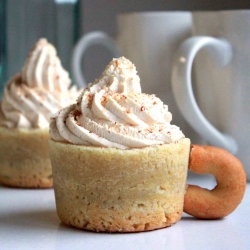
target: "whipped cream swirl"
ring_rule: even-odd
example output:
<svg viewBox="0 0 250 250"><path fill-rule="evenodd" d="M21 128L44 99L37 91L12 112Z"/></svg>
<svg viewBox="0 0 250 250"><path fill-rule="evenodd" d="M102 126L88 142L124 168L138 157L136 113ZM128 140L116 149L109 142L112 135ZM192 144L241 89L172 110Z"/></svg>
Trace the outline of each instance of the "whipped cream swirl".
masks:
<svg viewBox="0 0 250 250"><path fill-rule="evenodd" d="M48 43L46 39L40 39L31 50L21 71L11 78L5 87L0 108L0 125L5 126L10 128L14 127L23 128L48 128L50 119L51 116L60 109L74 102L79 94L75 87L69 89L71 81L67 71L63 68L59 59L57 56L56 50L52 44Z"/></svg>
<svg viewBox="0 0 250 250"><path fill-rule="evenodd" d="M154 145L174 142L185 137L178 127L170 124L172 116L167 107L161 100L154 95L149 95L141 93L140 80L135 67L128 59L122 57L117 59L113 59L106 68L101 77L84 89L78 98L77 103L67 107L59 111L52 117L50 125L50 134L53 140L81 145L88 145L108 147L114 147L122 149L131 148L139 148Z"/></svg>

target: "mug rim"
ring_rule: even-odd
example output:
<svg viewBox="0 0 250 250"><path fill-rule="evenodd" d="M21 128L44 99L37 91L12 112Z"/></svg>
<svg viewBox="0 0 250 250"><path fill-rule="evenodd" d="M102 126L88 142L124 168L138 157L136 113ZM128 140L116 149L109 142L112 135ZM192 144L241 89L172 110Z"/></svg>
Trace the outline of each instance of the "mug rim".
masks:
<svg viewBox="0 0 250 250"><path fill-rule="evenodd" d="M250 9L228 9L226 10L196 10L192 11L192 14L243 14L250 13Z"/></svg>
<svg viewBox="0 0 250 250"><path fill-rule="evenodd" d="M191 11L187 10L168 10L150 11L122 11L117 13L117 15L118 17L123 16L159 16L170 15L189 14L196 14L201 13L199 14L204 14L208 13L209 14L214 13L218 13L223 14L223 13L227 14L238 13L250 13L250 9L229 9L225 10L195 10Z"/></svg>
<svg viewBox="0 0 250 250"><path fill-rule="evenodd" d="M172 10L174 11L168 10L169 11L162 10L164 11L137 11L125 12L127 11L117 13L117 17L138 16L144 16L153 17L158 16L156 17L164 16L185 14L186 15L191 15L192 13L192 11L184 10Z"/></svg>

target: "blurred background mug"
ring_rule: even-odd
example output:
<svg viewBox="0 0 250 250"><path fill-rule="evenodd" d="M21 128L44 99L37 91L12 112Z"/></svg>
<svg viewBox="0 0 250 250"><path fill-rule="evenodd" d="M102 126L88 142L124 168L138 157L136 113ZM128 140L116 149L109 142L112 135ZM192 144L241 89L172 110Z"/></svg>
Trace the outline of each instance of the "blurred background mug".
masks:
<svg viewBox="0 0 250 250"><path fill-rule="evenodd" d="M250 11L244 10L237 10L233 11L199 12L193 12L193 37L187 39L182 43L177 51L175 56L172 74L172 86L174 95L177 103L183 115L192 127L210 144L224 148L235 154L242 162L246 170L248 181L250 181L250 80Z"/></svg>
<svg viewBox="0 0 250 250"><path fill-rule="evenodd" d="M180 127L186 136L192 139L193 142L199 139L196 132L186 122L178 109L172 94L171 83L171 74L172 62L175 51L184 39L191 36L192 20L192 16L191 12L185 11L157 11L153 12L141 12L121 13L117 15L118 29L118 34L115 39L100 31L96 31L85 34L78 42L75 47L72 58L72 68L73 78L76 84L80 87L84 87L87 85L81 63L85 52L93 45L101 45L106 47L114 57L125 56L134 63L136 67L141 80L142 92L150 94L156 94L164 103L168 105L170 111L173 115L173 123Z"/></svg>

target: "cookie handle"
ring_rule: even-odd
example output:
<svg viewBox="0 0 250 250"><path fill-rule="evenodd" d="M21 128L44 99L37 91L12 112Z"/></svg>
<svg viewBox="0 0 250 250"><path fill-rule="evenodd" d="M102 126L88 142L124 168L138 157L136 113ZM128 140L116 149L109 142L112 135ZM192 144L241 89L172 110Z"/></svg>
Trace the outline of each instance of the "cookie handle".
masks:
<svg viewBox="0 0 250 250"><path fill-rule="evenodd" d="M213 190L206 189L193 185L188 185L186 194L184 198L184 212L185 212L195 217L205 219L216 219L224 217L228 215L234 211L240 203L242 201L246 187L246 175L243 166L239 160L231 154L225 150L220 148L209 146L192 145L190 154L189 169L198 174L211 174L215 176L217 183Z"/></svg>

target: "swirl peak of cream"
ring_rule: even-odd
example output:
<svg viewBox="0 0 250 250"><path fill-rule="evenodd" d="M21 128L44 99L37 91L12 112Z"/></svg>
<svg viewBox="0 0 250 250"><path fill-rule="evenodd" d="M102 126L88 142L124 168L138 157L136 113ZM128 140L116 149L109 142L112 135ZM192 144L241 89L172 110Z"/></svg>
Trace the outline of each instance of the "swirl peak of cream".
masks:
<svg viewBox="0 0 250 250"><path fill-rule="evenodd" d="M50 119L51 116L60 109L75 101L79 93L75 87L70 88L71 81L67 71L62 66L60 60L57 55L56 50L52 44L48 43L46 39L42 38L35 45L28 54L26 61L21 71L9 80L5 87L2 100L0 104L0 126L3 126L11 128L48 128Z"/></svg>
<svg viewBox="0 0 250 250"><path fill-rule="evenodd" d="M71 82L68 73L62 66L60 60L57 56L57 53L55 48L52 44L48 43L46 39L41 38L30 51L21 72L22 76L22 81L26 83L30 87L34 88L35 87L42 87L50 91L61 90L65 91L69 86Z"/></svg>
<svg viewBox="0 0 250 250"><path fill-rule="evenodd" d="M154 95L150 95L141 93L140 79L138 75L135 66L127 59L122 57L117 59L113 59L103 72L100 78L93 83L89 84L87 88L83 90L78 99L76 104L67 107L59 111L52 117L50 125L50 134L53 139L57 141L64 141L80 145L88 145L108 147L114 147L122 149L143 147L160 144L175 142L185 137L178 127L170 124L172 116L167 107L161 100Z"/></svg>

